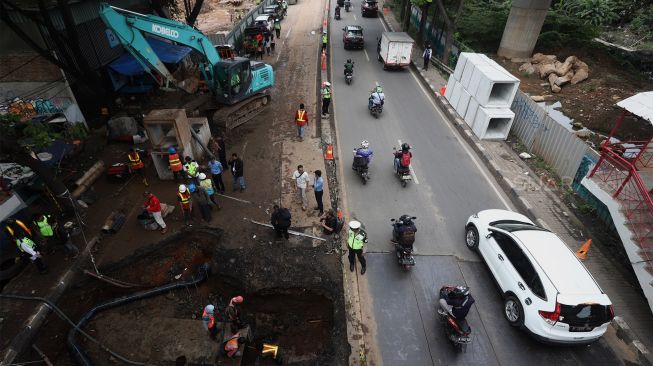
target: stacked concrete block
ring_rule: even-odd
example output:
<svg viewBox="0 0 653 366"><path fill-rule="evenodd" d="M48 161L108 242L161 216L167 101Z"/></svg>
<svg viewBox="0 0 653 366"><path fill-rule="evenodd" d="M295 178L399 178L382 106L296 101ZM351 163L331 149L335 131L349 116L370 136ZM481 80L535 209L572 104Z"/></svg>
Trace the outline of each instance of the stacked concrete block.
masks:
<svg viewBox="0 0 653 366"><path fill-rule="evenodd" d="M482 139L504 139L508 136L514 115L510 109L519 85L519 80L493 60L483 54L469 53L461 53L454 72L449 79L445 96L451 105L472 129L477 136Z"/></svg>

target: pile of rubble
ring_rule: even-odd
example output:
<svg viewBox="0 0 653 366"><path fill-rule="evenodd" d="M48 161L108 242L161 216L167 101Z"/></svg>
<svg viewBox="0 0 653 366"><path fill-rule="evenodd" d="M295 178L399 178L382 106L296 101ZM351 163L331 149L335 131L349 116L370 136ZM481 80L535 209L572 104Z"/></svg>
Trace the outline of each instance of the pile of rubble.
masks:
<svg viewBox="0 0 653 366"><path fill-rule="evenodd" d="M559 93L562 86L568 83L575 84L579 83L587 79L589 75L589 66L575 56L570 56L566 58L564 62L558 61L556 55L546 55L539 53L535 53L531 59L512 59L513 62L524 63L520 66L519 71L527 75L537 73L541 79L547 79L553 93Z"/></svg>

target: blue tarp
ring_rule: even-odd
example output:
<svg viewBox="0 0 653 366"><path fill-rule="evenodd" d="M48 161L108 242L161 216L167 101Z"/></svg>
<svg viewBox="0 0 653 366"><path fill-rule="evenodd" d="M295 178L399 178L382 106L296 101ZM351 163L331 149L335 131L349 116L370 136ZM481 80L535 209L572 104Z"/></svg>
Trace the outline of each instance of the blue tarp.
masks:
<svg viewBox="0 0 653 366"><path fill-rule="evenodd" d="M192 49L188 47L176 45L152 38L146 37L146 39L152 49L162 62L172 64L177 63L185 57ZM121 74L129 76L143 74L144 70L140 63L128 52L127 52L109 64L110 68Z"/></svg>

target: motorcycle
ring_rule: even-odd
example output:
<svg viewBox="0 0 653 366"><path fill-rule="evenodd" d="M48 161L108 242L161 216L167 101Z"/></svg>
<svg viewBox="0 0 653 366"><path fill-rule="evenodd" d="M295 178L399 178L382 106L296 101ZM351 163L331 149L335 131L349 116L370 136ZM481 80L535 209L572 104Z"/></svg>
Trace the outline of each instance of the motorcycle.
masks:
<svg viewBox="0 0 653 366"><path fill-rule="evenodd" d="M345 72L345 79L347 84L350 85L352 81L353 77L353 71L349 71Z"/></svg>
<svg viewBox="0 0 653 366"><path fill-rule="evenodd" d="M472 340L471 334L472 330L465 318L461 320L455 318L452 313L448 309L446 299L446 290L451 286L443 286L440 290L440 298L437 311L439 315L446 336L452 343L455 348L459 351L465 352L468 344L470 344Z"/></svg>
<svg viewBox="0 0 653 366"><path fill-rule="evenodd" d="M383 104L375 104L371 102L372 98L373 97L370 97L368 107L372 115L376 118L378 118L381 114L383 110Z"/></svg>
<svg viewBox="0 0 653 366"><path fill-rule="evenodd" d="M402 187L406 188L408 181L412 181L412 177L410 171L410 167L402 167L401 164L398 164L398 168L399 169L395 170L395 175L397 176L401 183ZM395 153L396 155L396 148L394 148Z"/></svg>
<svg viewBox="0 0 653 366"><path fill-rule="evenodd" d="M354 156L352 167L361 178L364 186L370 178L368 171L369 170L369 166L368 162L366 158L361 156ZM353 151L356 153L356 150Z"/></svg>
<svg viewBox="0 0 653 366"><path fill-rule="evenodd" d="M335 20L340 20L341 18L340 11L340 7L336 7L335 12L335 17L334 15Z"/></svg>
<svg viewBox="0 0 653 366"><path fill-rule="evenodd" d="M346 13L350 11L351 1L347 0L346 2L345 0L345 5L344 5Z"/></svg>
<svg viewBox="0 0 653 366"><path fill-rule="evenodd" d="M391 242L394 244L397 261L398 265L402 267L403 270L407 272L415 265L415 261L413 255L412 256L413 250L412 243L410 246L406 246L402 245L399 241L398 232L398 227L403 224L401 219L391 219L393 229ZM410 220L414 220L417 218L413 216Z"/></svg>

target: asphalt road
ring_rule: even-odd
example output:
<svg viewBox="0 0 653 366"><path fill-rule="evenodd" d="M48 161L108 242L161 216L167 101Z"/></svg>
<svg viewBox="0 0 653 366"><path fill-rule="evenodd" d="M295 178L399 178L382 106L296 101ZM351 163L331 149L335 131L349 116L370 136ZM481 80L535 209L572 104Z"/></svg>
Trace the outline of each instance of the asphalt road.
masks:
<svg viewBox="0 0 653 366"><path fill-rule="evenodd" d="M349 215L363 221L370 239L367 249L368 271L364 277L368 282L369 296L376 325L376 349L380 350L384 365L532 365L623 364L603 340L581 347L554 347L538 343L524 333L510 327L502 316L502 300L488 270L477 255L464 247L464 224L468 216L482 209L512 207L491 176L444 118L410 71L384 71L376 56L376 41L384 29L379 18L361 18L360 1L356 0L350 13L342 11L342 21L331 20L330 44L333 96L332 114L335 113L346 205ZM440 285L466 283L472 288L476 303L468 318L474 334L473 342L464 354L457 354L445 338L435 310L435 298ZM405 213L417 216L416 267L409 273L403 273L397 266L389 243L391 232L390 219ZM402 188L392 169L392 146L399 147L400 141L409 143L413 148L414 181ZM375 154L370 168L371 180L365 186L351 168L352 151L364 139L370 142ZM343 50L342 29L345 25L360 25L364 28L365 50ZM383 86L386 97L383 114L376 120L367 110L367 99L371 90L377 83ZM355 62L353 84L345 84L342 65L348 57Z"/></svg>

